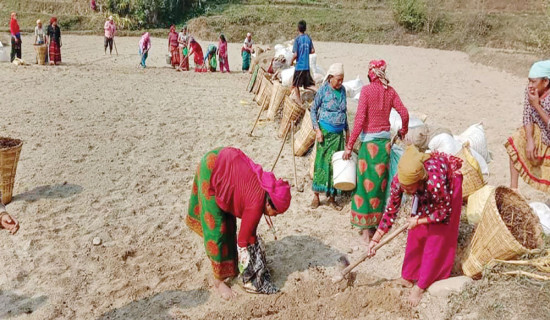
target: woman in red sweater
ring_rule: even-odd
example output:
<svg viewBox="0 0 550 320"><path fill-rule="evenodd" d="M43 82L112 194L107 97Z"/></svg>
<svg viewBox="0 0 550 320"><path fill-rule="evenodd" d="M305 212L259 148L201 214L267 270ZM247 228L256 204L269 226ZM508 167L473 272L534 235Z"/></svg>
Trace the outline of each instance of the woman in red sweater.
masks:
<svg viewBox="0 0 550 320"><path fill-rule="evenodd" d="M401 101L396 91L391 87L385 73L386 65L385 60L374 60L369 63L368 76L371 84L362 87L352 133L347 143L343 159L349 159L356 140L360 137L361 145L358 156L357 173L357 186L353 193L351 211L351 224L361 230L361 236L363 241L368 244L378 225L385 209L385 193L388 182L388 170L391 146L390 141L390 123L389 118L392 107L399 113L402 119L402 128L398 134L403 137L407 133L409 117L408 112Z"/></svg>
<svg viewBox="0 0 550 320"><path fill-rule="evenodd" d="M265 256L261 242L256 235L256 229L263 215L266 214L266 220L271 224L269 217L286 212L291 202L290 186L287 182L277 178L270 172L264 172L261 166L255 163L239 149L227 147L212 150L201 159L194 180L186 223L188 227L203 237L207 255L211 261L214 274L214 286L225 300L232 298L236 294L223 282L228 278L236 276L240 273L245 290L260 293L270 294L279 291L271 282L269 271L266 266ZM241 218L241 225L237 236L236 218Z"/></svg>

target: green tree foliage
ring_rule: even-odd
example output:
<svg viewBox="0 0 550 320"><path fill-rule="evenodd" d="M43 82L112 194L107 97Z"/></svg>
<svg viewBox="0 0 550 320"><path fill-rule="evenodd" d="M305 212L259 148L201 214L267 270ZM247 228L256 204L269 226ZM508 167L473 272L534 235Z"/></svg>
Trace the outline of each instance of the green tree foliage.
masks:
<svg viewBox="0 0 550 320"><path fill-rule="evenodd" d="M127 17L137 22L137 27L152 26L165 27L173 23L177 23L186 17L192 16L201 10L200 0L105 0L105 4L109 11L123 17Z"/></svg>

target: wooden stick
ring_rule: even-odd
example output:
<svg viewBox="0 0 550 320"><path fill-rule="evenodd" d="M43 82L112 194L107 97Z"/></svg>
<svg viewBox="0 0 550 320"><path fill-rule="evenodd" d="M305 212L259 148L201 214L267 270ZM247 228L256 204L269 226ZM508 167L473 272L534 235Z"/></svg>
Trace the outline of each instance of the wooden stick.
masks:
<svg viewBox="0 0 550 320"><path fill-rule="evenodd" d="M298 185L297 172L296 168L295 155L295 150L294 145L295 141L294 136L294 126L295 122L293 121L291 124L291 135L292 153L293 165L294 173L295 185L296 189L300 192L303 192L303 189L299 186Z"/></svg>
<svg viewBox="0 0 550 320"><path fill-rule="evenodd" d="M533 278L539 280L546 281L550 281L550 277L545 276L529 272L527 272L520 270L516 270L518 271L513 271L505 272L502 274L508 275L525 276Z"/></svg>
<svg viewBox="0 0 550 320"><path fill-rule="evenodd" d="M252 134L258 122L261 115L264 110L264 107L262 106L261 105L259 113L257 117L253 127L250 133L249 132L249 136L252 136Z"/></svg>
<svg viewBox="0 0 550 320"><path fill-rule="evenodd" d="M118 56L118 52L116 44L114 37L113 35L113 44L115 48L116 55Z"/></svg>
<svg viewBox="0 0 550 320"><path fill-rule="evenodd" d="M271 170L273 172L275 167L282 152L284 146L286 142L286 141L289 131L287 130L283 139L280 150L274 163Z"/></svg>
<svg viewBox="0 0 550 320"><path fill-rule="evenodd" d="M368 252L365 252L359 259L341 271L341 273L335 276L332 281L336 283L344 279L345 276L361 263L370 257ZM408 229L408 225L406 222L404 225L400 226L397 230L385 237L384 237L382 241L374 247L374 250L378 250L396 237L403 232Z"/></svg>

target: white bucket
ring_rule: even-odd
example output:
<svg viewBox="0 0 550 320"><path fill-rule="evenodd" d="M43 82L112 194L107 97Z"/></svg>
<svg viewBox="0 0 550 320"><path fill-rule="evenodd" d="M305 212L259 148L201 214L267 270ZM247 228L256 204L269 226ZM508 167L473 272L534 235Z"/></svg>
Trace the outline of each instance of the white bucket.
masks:
<svg viewBox="0 0 550 320"><path fill-rule="evenodd" d="M350 191L356 188L356 172L357 154L352 151L351 160L343 160L342 157L345 151L334 152L332 158L333 178L333 182L334 188L344 191Z"/></svg>

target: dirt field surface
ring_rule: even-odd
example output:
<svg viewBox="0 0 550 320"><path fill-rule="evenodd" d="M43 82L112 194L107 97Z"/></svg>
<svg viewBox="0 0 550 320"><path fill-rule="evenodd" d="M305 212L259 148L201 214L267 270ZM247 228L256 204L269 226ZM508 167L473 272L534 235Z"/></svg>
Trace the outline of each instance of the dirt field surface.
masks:
<svg viewBox="0 0 550 320"><path fill-rule="evenodd" d="M278 123L261 121L252 138L248 135L259 109L245 89L250 76L240 73L239 44L229 44L231 74L176 72L165 64L166 40L154 38L147 69L138 68L137 38L116 38L119 56L103 56L102 36L64 36L62 52L63 65L55 67L31 65L17 67L7 63L0 64L1 135L22 139L24 144L18 169L13 202L7 208L20 220L21 228L17 235L0 234L0 318L31 319L248 319L253 318L276 319L442 319L448 312L448 299L426 296L419 307L411 310L402 302L408 292L392 287L387 280L399 277L405 242L403 235L357 268L356 280L348 287L330 283L338 267L337 258L344 254L354 261L363 251L349 222L349 202L340 213L323 206L316 210L308 209L311 197L307 157L297 159L299 178L306 182L304 194L293 189L293 203L286 213L273 219L280 239L275 241L263 221L258 228L265 241L274 282L283 290L272 296L249 295L234 285L240 296L227 303L210 290L207 279L211 274L202 241L183 224L195 166L204 153L221 145L241 148L254 160L270 169L282 141L275 136ZM388 62L388 76L410 112L427 114L427 123L450 127L457 135L474 123L483 121L494 160L490 165L490 185L509 184L508 158L502 143L521 123L523 93L528 80L470 61L465 53L405 47L315 42L319 65L327 69L332 62L344 62L347 81L360 76L365 82L368 60L381 57ZM288 144L274 172L277 176L292 180L291 150ZM34 53L29 36L24 38L23 59L34 63ZM530 200L546 201L544 196L523 184L519 185ZM350 101L348 108L353 119L357 103ZM101 245L92 245L93 238L100 238Z"/></svg>

